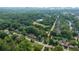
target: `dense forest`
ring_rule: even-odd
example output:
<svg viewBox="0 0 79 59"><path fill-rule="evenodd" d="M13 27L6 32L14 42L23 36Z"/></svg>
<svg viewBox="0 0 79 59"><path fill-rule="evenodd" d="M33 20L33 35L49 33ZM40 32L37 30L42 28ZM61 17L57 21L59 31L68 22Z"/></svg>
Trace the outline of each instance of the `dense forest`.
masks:
<svg viewBox="0 0 79 59"><path fill-rule="evenodd" d="M37 8L29 7L31 8L27 7L0 7L0 51L79 51L79 8L52 8L53 7L47 8Z"/></svg>

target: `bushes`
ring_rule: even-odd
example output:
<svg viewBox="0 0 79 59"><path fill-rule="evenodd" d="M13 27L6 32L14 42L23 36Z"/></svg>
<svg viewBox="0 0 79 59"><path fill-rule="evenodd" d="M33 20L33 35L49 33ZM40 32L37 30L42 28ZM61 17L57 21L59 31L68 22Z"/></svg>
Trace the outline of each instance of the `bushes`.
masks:
<svg viewBox="0 0 79 59"><path fill-rule="evenodd" d="M33 47L34 49L34 51L41 51L41 50L43 46L35 43Z"/></svg>
<svg viewBox="0 0 79 59"><path fill-rule="evenodd" d="M74 40L71 40L70 43L70 45L74 45L72 46L78 45L78 41Z"/></svg>
<svg viewBox="0 0 79 59"><path fill-rule="evenodd" d="M53 48L53 51L63 51L63 47L59 45L55 46L55 48Z"/></svg>

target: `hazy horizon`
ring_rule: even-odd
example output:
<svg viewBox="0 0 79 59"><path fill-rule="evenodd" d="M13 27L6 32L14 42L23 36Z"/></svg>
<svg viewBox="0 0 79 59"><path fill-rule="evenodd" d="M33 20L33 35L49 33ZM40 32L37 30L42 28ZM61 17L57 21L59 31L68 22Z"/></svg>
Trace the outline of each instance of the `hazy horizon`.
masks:
<svg viewBox="0 0 79 59"><path fill-rule="evenodd" d="M0 3L0 7L79 7L79 0L1 0Z"/></svg>

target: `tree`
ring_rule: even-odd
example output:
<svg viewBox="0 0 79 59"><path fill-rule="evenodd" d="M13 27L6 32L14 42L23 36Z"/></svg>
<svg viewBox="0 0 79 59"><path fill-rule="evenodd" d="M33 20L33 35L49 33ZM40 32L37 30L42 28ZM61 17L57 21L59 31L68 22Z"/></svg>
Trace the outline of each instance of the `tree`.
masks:
<svg viewBox="0 0 79 59"><path fill-rule="evenodd" d="M20 42L19 45L19 50L24 51L31 51L32 49L32 43L27 40L24 40Z"/></svg>
<svg viewBox="0 0 79 59"><path fill-rule="evenodd" d="M57 46L58 44L58 40L52 39L49 40L49 45Z"/></svg>
<svg viewBox="0 0 79 59"><path fill-rule="evenodd" d="M61 32L62 37L69 39L73 38L72 37L72 33L66 30L65 30Z"/></svg>
<svg viewBox="0 0 79 59"><path fill-rule="evenodd" d="M0 38L4 39L7 35L5 32L1 31L0 32Z"/></svg>

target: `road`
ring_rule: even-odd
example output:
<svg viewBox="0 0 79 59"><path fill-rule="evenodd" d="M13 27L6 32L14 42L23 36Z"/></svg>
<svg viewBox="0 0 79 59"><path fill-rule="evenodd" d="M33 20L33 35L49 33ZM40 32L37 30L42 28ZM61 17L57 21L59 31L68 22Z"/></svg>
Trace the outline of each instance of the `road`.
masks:
<svg viewBox="0 0 79 59"><path fill-rule="evenodd" d="M48 34L48 38L50 35L51 31L53 31L56 25L57 21L59 17L58 15L55 21L50 30ZM44 51L44 50L46 46L42 46L44 47L40 50L43 51ZM48 45L48 44L47 43L47 45Z"/></svg>
<svg viewBox="0 0 79 59"><path fill-rule="evenodd" d="M25 40L26 39L30 41L33 39L35 44L36 43L37 43L44 46L43 47L41 50L42 51L44 51L45 47L52 48L54 48L54 46L46 44L45 44L42 42L37 41L34 39L27 36L25 36ZM51 31L53 31L55 27L57 20L59 16L58 15L56 19L49 32L48 35L50 35ZM19 36L23 34L13 33L18 35L19 35Z"/></svg>
<svg viewBox="0 0 79 59"><path fill-rule="evenodd" d="M57 22L57 21L59 17L58 15L55 21L50 30L48 34L48 38L50 35L51 31L53 31Z"/></svg>
<svg viewBox="0 0 79 59"><path fill-rule="evenodd" d="M37 41L34 39L27 36L25 36L25 39L30 40L28 41L34 40L34 43L37 43L44 46L43 47L41 50L42 51L44 51L45 47L50 48L54 48L54 46L46 44L45 44L42 42ZM57 19L56 19L50 31L50 32L54 29ZM19 34L15 32L12 34L16 34L20 36L23 34Z"/></svg>
<svg viewBox="0 0 79 59"><path fill-rule="evenodd" d="M45 28L50 26L46 26L37 22L36 23L34 20L33 25L37 25L42 27Z"/></svg>
<svg viewBox="0 0 79 59"><path fill-rule="evenodd" d="M44 47L48 47L53 48L53 47L54 46L45 44L42 42L37 41L34 39L33 38L35 44L36 43L37 43L44 46ZM26 39L30 41L32 40L32 38L30 38L27 36L25 36Z"/></svg>

